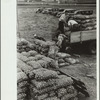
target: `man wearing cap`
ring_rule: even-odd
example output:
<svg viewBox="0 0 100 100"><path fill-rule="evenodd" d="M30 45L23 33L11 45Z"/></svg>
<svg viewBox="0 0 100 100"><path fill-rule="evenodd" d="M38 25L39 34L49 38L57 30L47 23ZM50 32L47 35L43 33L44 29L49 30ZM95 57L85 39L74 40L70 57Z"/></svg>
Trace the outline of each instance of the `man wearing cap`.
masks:
<svg viewBox="0 0 100 100"><path fill-rule="evenodd" d="M67 23L69 19L69 15L67 9L66 11L65 9L64 14L63 13L59 19L58 27L56 32L54 32L56 33L52 35L52 40L57 41L59 39L57 39L60 33L61 34L65 34L64 29L65 26L68 26L68 23Z"/></svg>
<svg viewBox="0 0 100 100"><path fill-rule="evenodd" d="M68 47L68 38L65 34L64 29L65 26L68 26L68 21L70 17L67 10L65 10L64 15L63 13L59 19L59 22L57 31L56 32L52 38L52 40L56 41L56 43L59 48L61 52L64 52L66 48L67 45Z"/></svg>
<svg viewBox="0 0 100 100"><path fill-rule="evenodd" d="M68 25L67 24L66 22L68 21L69 17L68 11L66 9L64 13L64 15L63 13L59 19L58 30L60 30L63 35L64 33L64 26Z"/></svg>

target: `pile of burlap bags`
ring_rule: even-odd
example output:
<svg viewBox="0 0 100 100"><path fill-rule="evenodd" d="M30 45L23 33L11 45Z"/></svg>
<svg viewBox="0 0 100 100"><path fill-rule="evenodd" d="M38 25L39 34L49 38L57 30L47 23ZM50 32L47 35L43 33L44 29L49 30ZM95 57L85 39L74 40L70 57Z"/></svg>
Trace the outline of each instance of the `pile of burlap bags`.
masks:
<svg viewBox="0 0 100 100"><path fill-rule="evenodd" d="M17 52L22 53L22 52L26 52L34 50L41 54L46 55L47 57L48 53L48 52L50 45L53 45L54 43L50 41L44 41L39 39L35 39L34 37L33 42L34 43L31 43L28 41L22 38L18 38L17 41Z"/></svg>
<svg viewBox="0 0 100 100"><path fill-rule="evenodd" d="M56 56L58 60L58 64L59 68L69 66L70 65L79 63L79 60L74 58L72 58L70 54L58 52L56 55Z"/></svg>
<svg viewBox="0 0 100 100"><path fill-rule="evenodd" d="M77 10L73 9L70 9L60 8L38 8L36 11L36 13L39 13L46 14L54 16L58 18L63 14L64 14L64 13L66 9L69 13L73 13Z"/></svg>
<svg viewBox="0 0 100 100"><path fill-rule="evenodd" d="M17 53L17 70L18 68L17 75L17 92L18 100L23 100L21 99L26 100L27 100L28 97L29 99L29 93L30 95L28 88L29 90L30 83L28 85L28 82L30 82L29 76L30 74L31 76L32 71L37 70L35 69L46 68L52 68L50 69L57 67L54 60L52 59L39 54L35 51L30 51L28 52Z"/></svg>
<svg viewBox="0 0 100 100"><path fill-rule="evenodd" d="M20 53L18 53L18 58L29 65L30 66L34 68L37 66L35 65L38 65L37 68L42 68L40 67L47 68L58 68L56 67L58 64L58 67L63 67L73 64L80 62L76 59L72 58L70 54L64 53L59 52L59 48L56 46L54 42L49 41L45 41L37 39L34 39L33 42L35 43L31 44L32 43L28 42L28 45L34 45L34 49L33 47L31 51L31 49L28 51L24 50ZM20 45L21 49L23 46L24 45ZM35 66L31 65L34 63ZM39 63L40 64L35 64L35 63ZM54 62L56 62L56 66L55 64ZM19 43L21 42L18 43L20 44L23 42ZM23 39L22 39L22 40L26 41ZM46 57L47 56L49 57ZM42 66L39 66L40 65ZM44 66L46 67L43 67Z"/></svg>
<svg viewBox="0 0 100 100"><path fill-rule="evenodd" d="M80 32L81 31L94 30L96 29L96 15L83 15L80 14L72 16L73 19L78 22L81 26Z"/></svg>
<svg viewBox="0 0 100 100"><path fill-rule="evenodd" d="M34 69L26 63L28 60L28 58L27 57L22 55L21 53L17 53L17 68L20 68L26 75L30 74L28 73Z"/></svg>
<svg viewBox="0 0 100 100"><path fill-rule="evenodd" d="M52 69L56 69L60 67L64 67L63 63L67 63L66 64L70 63L70 60L69 60L66 62L61 61L71 57L70 56L69 54L56 52L57 62L58 60L57 64L55 60L49 57L47 57L38 53L38 49L35 48L35 50L30 50L26 52L24 49L23 52L19 53L18 51L17 56L17 62L18 74L18 79L17 83L18 85L17 87L18 91L17 96L18 94L18 100L23 99L23 100L27 100L26 98L28 98L28 100L73 100L77 100L77 92L72 85L73 85L73 80L69 77L63 75L59 75L57 72L52 70ZM35 45L40 43L41 45L42 47L46 47L47 46L43 41L43 43L39 41L40 42L35 41L34 43ZM21 74L19 76L19 72L23 74ZM21 77L21 79L23 80L19 81ZM60 66L61 63L63 66ZM42 46L43 45L45 45L46 46ZM50 44L49 42L48 44ZM73 62L75 62L74 60Z"/></svg>
<svg viewBox="0 0 100 100"><path fill-rule="evenodd" d="M24 100L28 100L26 98L33 100L65 100L70 100L70 99L74 100L76 98L77 94L77 92L72 85L73 84L73 80L69 77L61 75L57 75L59 74L55 71L49 69L50 66L55 67L55 66L57 67L54 60L48 57L42 56L44 55L39 55L37 52L33 51L28 51L30 52L26 52L18 53L17 56L18 60L17 64L18 72L18 78L17 82L18 86L17 88L18 94L18 100L20 100L20 98ZM45 62L42 62L43 60ZM30 93L29 91L30 88ZM29 81L29 85L28 83ZM41 60L42 58L42 61ZM21 91L23 92L20 92Z"/></svg>
<svg viewBox="0 0 100 100"><path fill-rule="evenodd" d="M17 73L18 77L17 81L18 87L17 85L18 96L18 100L24 99L22 100L28 100L25 98L28 98L30 100L72 100L76 99L77 93L77 92L72 85L73 84L73 80L69 77L61 75L57 75L59 74L55 71L49 69L45 69L49 67L45 67L47 66L51 67L49 66L54 63L54 62L50 64L50 61L46 59L49 57L45 57L46 61L48 61L49 62L48 64L46 63L45 65L44 62L41 66L40 60L37 60L37 58L33 60L32 59L30 60L28 56L23 55L20 53L18 53L18 60L17 64L18 70L18 75ZM42 54L41 59L43 56ZM40 54L39 57L40 59ZM30 93L29 91L30 88ZM29 85L28 83L29 81Z"/></svg>
<svg viewBox="0 0 100 100"><path fill-rule="evenodd" d="M28 82L28 78L26 74L19 68L17 68L17 100L27 100L28 96L28 92L27 94L28 88L28 84L29 86Z"/></svg>
<svg viewBox="0 0 100 100"><path fill-rule="evenodd" d="M32 70L40 68L45 68L50 69L55 68L53 69L58 68L57 64L56 64L54 59L50 58L40 54L33 50L28 52L17 53L17 55L18 61L17 59L18 66L17 64L18 68L20 68L27 74Z"/></svg>
<svg viewBox="0 0 100 100"><path fill-rule="evenodd" d="M51 44L52 46L54 43L50 41L45 41L37 39L34 39L34 44L36 45L36 49L35 50L41 54L42 54L47 56L48 54L48 52Z"/></svg>
<svg viewBox="0 0 100 100"><path fill-rule="evenodd" d="M77 92L72 85L73 84L73 80L69 77L62 75L58 75L58 73L56 71L50 70L43 68L39 68L41 69L33 70L29 75L30 80L31 78L30 87L30 96L31 98L29 99L34 100L76 100Z"/></svg>
<svg viewBox="0 0 100 100"><path fill-rule="evenodd" d="M49 14L50 15L57 16L59 12L63 12L65 10L62 8L38 8L36 11L36 13Z"/></svg>
<svg viewBox="0 0 100 100"><path fill-rule="evenodd" d="M22 52L26 51L27 52L31 50L34 50L35 49L35 45L33 43L31 44L30 42L23 38L17 38L17 52L21 53Z"/></svg>
<svg viewBox="0 0 100 100"><path fill-rule="evenodd" d="M59 52L59 50L57 46L50 46L49 52L48 53L48 57L49 57L55 60L55 63L57 63L59 68L69 66L70 65L79 63L79 60L75 58L73 58L70 54L61 52Z"/></svg>

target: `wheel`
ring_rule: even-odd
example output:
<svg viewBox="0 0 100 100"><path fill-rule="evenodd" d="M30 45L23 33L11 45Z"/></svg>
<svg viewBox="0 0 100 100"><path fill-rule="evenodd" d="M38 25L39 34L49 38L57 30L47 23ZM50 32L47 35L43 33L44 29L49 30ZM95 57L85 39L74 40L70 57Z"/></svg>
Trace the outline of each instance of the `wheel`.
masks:
<svg viewBox="0 0 100 100"><path fill-rule="evenodd" d="M91 41L89 45L89 52L92 54L96 54L96 41Z"/></svg>

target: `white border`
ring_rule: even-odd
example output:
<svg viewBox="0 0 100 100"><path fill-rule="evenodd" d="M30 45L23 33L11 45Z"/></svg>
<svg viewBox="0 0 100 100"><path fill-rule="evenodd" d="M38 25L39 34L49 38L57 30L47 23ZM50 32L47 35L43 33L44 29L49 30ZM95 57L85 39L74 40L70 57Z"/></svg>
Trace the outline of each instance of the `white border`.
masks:
<svg viewBox="0 0 100 100"><path fill-rule="evenodd" d="M100 66L99 61L99 0L97 0L97 10L96 8L97 12L96 10L97 14L97 71L96 69L97 73L97 100L99 100L100 99L99 96L99 64Z"/></svg>
<svg viewBox="0 0 100 100"><path fill-rule="evenodd" d="M1 0L1 16L2 14L1 19L1 100L17 100L17 81L16 81L17 76L16 72L17 74L16 59L16 0Z"/></svg>
<svg viewBox="0 0 100 100"><path fill-rule="evenodd" d="M16 91L17 87L16 80L17 77L16 72L17 74L16 65L16 24L17 26L16 21L16 4L17 6L16 0L1 0L1 16L2 14L1 19L1 59L2 57L1 62L1 100L17 100L17 94L16 96L17 89ZM99 0L97 0L97 100L99 100Z"/></svg>

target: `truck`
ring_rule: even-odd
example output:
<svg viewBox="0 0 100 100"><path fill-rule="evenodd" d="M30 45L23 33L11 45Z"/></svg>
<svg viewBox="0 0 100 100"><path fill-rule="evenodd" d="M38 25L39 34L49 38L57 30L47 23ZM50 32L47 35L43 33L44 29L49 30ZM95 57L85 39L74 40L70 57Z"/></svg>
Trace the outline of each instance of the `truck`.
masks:
<svg viewBox="0 0 100 100"><path fill-rule="evenodd" d="M91 54L96 54L96 30L90 30L86 31L82 31L72 32L69 34L69 40L70 46L72 46L76 44L83 44L87 45L87 48Z"/></svg>

